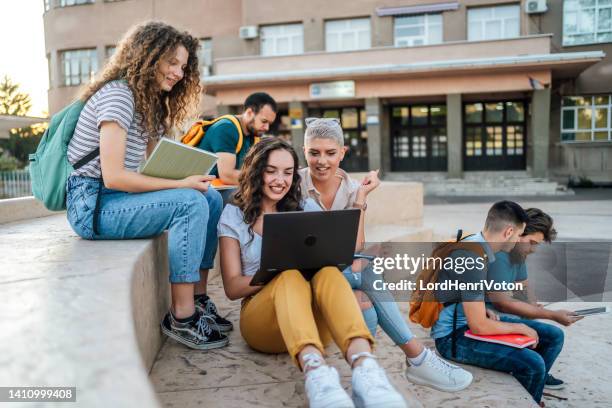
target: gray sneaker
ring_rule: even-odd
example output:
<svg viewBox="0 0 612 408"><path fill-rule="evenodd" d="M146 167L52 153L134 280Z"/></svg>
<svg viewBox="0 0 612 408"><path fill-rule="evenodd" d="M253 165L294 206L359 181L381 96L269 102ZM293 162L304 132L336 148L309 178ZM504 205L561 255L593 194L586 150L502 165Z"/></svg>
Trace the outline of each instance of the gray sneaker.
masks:
<svg viewBox="0 0 612 408"><path fill-rule="evenodd" d="M168 312L161 323L162 332L169 337L193 349L202 350L208 350L226 346L229 342L229 338L217 330L213 328L214 320L210 317L197 312L197 317L191 321L183 323L176 320L170 311Z"/></svg>

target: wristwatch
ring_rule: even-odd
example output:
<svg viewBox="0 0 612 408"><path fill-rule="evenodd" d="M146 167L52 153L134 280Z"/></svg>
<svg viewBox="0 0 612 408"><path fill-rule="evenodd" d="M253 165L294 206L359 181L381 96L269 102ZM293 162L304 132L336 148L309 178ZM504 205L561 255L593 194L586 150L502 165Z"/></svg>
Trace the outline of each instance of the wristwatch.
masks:
<svg viewBox="0 0 612 408"><path fill-rule="evenodd" d="M367 202L362 203L364 204L355 203L357 202L353 203L352 207L355 208L359 209L363 211L366 211L367 207Z"/></svg>

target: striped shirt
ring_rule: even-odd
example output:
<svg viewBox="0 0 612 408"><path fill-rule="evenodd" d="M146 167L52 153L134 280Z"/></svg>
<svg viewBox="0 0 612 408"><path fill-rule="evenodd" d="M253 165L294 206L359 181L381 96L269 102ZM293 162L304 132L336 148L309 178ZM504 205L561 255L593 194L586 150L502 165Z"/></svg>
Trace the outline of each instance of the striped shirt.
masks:
<svg viewBox="0 0 612 408"><path fill-rule="evenodd" d="M126 82L115 80L107 83L88 100L81 113L73 136L68 147L68 160L72 165L99 146L101 124L105 121L114 121L127 132L126 149L124 163L125 169L131 171L137 171L139 165L144 158L148 141L148 137L140 123L141 115L135 111L135 104L133 94ZM96 178L101 178L100 158L99 156L71 174Z"/></svg>

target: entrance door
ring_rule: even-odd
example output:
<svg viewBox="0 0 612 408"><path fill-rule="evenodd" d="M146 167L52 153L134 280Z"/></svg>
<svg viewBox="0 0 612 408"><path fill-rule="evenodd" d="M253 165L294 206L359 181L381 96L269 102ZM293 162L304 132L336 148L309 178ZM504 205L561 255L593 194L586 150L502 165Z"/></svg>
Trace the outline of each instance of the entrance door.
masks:
<svg viewBox="0 0 612 408"><path fill-rule="evenodd" d="M526 157L525 153L526 139L526 103L522 101L502 101L500 102L481 102L464 104L464 125L463 162L464 170L522 170L526 168Z"/></svg>
<svg viewBox="0 0 612 408"><path fill-rule="evenodd" d="M392 171L446 171L447 165L446 106L441 104L433 105L418 105L394 106L390 108L391 118L390 123L391 137Z"/></svg>
<svg viewBox="0 0 612 408"><path fill-rule="evenodd" d="M344 108L336 108L314 109L309 110L310 115L315 117L336 118L340 119L341 124L344 134L344 142L348 149L340 166L343 169L348 172L364 172L369 170L366 122L366 115L365 110L361 107L346 107Z"/></svg>

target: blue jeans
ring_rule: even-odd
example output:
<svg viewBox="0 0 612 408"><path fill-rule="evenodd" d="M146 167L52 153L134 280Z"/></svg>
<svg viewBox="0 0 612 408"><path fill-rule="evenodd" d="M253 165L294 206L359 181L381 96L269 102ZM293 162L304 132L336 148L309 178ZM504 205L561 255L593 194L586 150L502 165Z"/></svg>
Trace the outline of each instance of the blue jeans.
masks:
<svg viewBox="0 0 612 408"><path fill-rule="evenodd" d="M437 350L445 358L458 362L509 373L513 375L530 394L538 404L541 399L546 377L563 346L564 334L562 330L555 326L537 321L501 316L500 321L525 324L537 331L539 338L537 349L519 349L507 346L470 339L463 335L469 326L464 326L457 329L456 338L456 357L452 357L452 334L435 340Z"/></svg>
<svg viewBox="0 0 612 408"><path fill-rule="evenodd" d="M372 335L375 336L377 325L380 325L383 330L391 339L397 345L402 345L407 343L414 337L402 315L392 295L387 291L380 291L372 289L371 277L380 275L374 275L369 264L362 272L354 273L350 266L344 269L343 274L353 289L364 291L370 299L374 307L362 311L365 321Z"/></svg>
<svg viewBox="0 0 612 408"><path fill-rule="evenodd" d="M67 183L67 214L68 220L74 231L83 238L93 240L114 240L144 238L156 236L168 229L168 249L170 276L170 283L194 283L200 280L200 269L212 268L217 249L217 226L222 210L222 200L220 194L212 188L205 193L190 189L172 189L141 193L128 193L103 187L100 180L87 177L70 177ZM94 230L94 210L100 193L96 232Z"/></svg>

